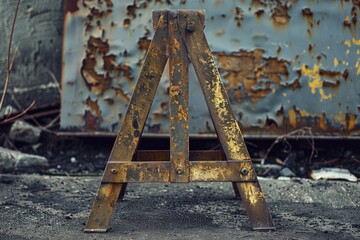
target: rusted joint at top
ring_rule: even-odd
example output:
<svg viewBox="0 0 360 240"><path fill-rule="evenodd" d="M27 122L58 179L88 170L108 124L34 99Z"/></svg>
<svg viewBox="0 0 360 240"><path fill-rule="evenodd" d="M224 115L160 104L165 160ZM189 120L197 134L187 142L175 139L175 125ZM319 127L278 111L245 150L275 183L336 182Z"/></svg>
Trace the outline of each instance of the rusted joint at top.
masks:
<svg viewBox="0 0 360 240"><path fill-rule="evenodd" d="M184 10L153 10L152 13L152 25L154 29L156 29L158 25L159 21L161 15L163 15L163 19L164 23L168 23L168 18L175 18L180 16L184 18L188 18L186 17L191 14L195 14L199 17L200 21L201 24L204 29L205 25L205 10L191 10L188 9ZM193 22L189 22L191 23L188 23L189 29L185 29L191 32L195 31L195 26Z"/></svg>

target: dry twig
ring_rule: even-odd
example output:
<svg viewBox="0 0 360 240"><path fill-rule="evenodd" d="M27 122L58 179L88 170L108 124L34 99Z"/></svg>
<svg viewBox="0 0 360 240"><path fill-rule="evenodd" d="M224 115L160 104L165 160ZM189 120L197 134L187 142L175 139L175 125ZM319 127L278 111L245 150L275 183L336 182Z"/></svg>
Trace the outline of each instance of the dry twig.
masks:
<svg viewBox="0 0 360 240"><path fill-rule="evenodd" d="M8 47L7 56L6 79L5 77L5 80L4 87L0 102L0 110L2 109L9 83L11 72L13 66L14 60L16 56L17 52L17 48L16 48L12 57L10 59L14 31L18 12L20 3L20 0L18 0L16 7L13 21L10 34Z"/></svg>
<svg viewBox="0 0 360 240"><path fill-rule="evenodd" d="M286 151L289 152L291 151L291 145L288 140L288 137L292 136L296 136L297 140L300 136L309 136L306 138L311 148L311 153L309 158L309 162L311 162L312 158L317 155L317 151L315 147L314 139L311 128L309 127L303 127L303 128L295 130L284 135L280 136L271 144L266 153L263 160L262 165L266 160L270 152L277 143L282 142L285 144Z"/></svg>
<svg viewBox="0 0 360 240"><path fill-rule="evenodd" d="M7 60L6 75L4 85L4 87L0 101L0 112L2 108L4 103L6 94L7 92L11 74L14 62L18 49L19 48L16 48L11 58L11 53L13 39L13 36L15 28L16 21L18 13L21 0L18 0L17 3L14 16L10 34L8 47L7 52ZM28 107L23 110L18 114L10 118L3 120L0 124L4 124L12 121L22 116L27 112L35 105L35 101L33 101Z"/></svg>

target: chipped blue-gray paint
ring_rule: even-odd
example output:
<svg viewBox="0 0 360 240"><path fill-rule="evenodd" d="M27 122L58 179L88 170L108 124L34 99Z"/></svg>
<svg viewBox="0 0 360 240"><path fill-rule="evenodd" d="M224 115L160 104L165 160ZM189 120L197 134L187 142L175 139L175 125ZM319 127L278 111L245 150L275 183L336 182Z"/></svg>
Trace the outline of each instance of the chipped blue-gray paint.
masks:
<svg viewBox="0 0 360 240"><path fill-rule="evenodd" d="M129 65L132 70L133 81L128 81L123 77L117 78L113 75L111 86L121 88L129 98L134 88L140 68L139 63L146 53L138 48L137 42L148 30L150 39L153 33L151 25L151 11L155 9L206 9L206 25L205 32L212 51L216 53L224 53L229 56L241 50L249 52L258 49L264 50L263 58L273 58L290 62L287 67L289 76L281 75L280 85L270 84L272 92L254 101L244 89L243 83L238 82L243 96L240 103L233 95L234 88L227 89L236 117L241 112L242 117L239 121L246 135L256 136L279 135L293 130L288 113L294 108L307 114L303 116L296 126L298 128L306 126L314 127L314 133L318 135L360 136L360 83L356 65L359 60L360 46L352 43L359 39L359 24L351 24L351 28L344 26L345 19L351 16L352 7L359 15L360 11L359 5L350 1L286 1L267 1L267 6L252 4L252 1L226 1L222 0L206 1L195 0L181 5L181 1L171 1L172 4L141 1L134 1L139 6L146 2L146 7L136 8L136 18L127 15L126 6L133 5L133 1L113 1L112 13L108 16L100 18L102 29L95 27L91 32L85 32L85 23L89 14L89 8L78 5L79 11L65 13L64 49L63 47L64 60L63 71L61 125L62 129L72 129L83 130L86 122L84 115L86 110L90 110L85 102L88 97L97 102L101 111L101 118L98 131L117 131L119 127L118 113L125 113L127 104L124 100L115 96L115 92L110 88L100 95L90 92L80 74L81 65L85 55L87 39L91 36L99 37L108 41L110 48L109 54L115 54L117 63ZM206 122L211 123L204 101L193 70L190 71L190 102L190 132L194 134L213 132L212 123L208 129ZM339 87L322 87L325 94L332 94L332 99L322 99L318 88L313 95L309 83L309 76L300 75L303 64L313 69L315 64L321 64L321 68L327 71L342 73L348 71L347 80L342 75L336 78L322 77L322 81L339 81ZM169 123L165 117L154 117L154 113L168 114L161 111L161 103L168 102L168 74L166 69L147 122L146 132L150 132L169 133ZM277 23L270 17L277 3L287 6L290 19L286 24ZM350 129L341 119L347 114L355 117L355 127ZM270 79L256 79L257 84L251 89L255 91L264 87ZM326 129L319 128L320 114L326 114ZM313 26L302 12L306 8L311 9ZM100 5L93 2L84 1L94 7L105 10L109 8L104 4ZM96 66L96 73L106 74L100 60ZM288 86L299 78L300 87L293 90ZM235 19L236 7L240 8L240 27ZM128 28L123 26L124 18L129 18L131 22ZM261 9L265 11L260 18L254 13ZM266 125L266 119L270 119L276 126ZM347 40L351 42L350 48L343 42ZM334 67L334 57L340 63ZM112 99L114 103L110 104L104 99ZM226 78L227 73L222 70L221 74ZM160 129L153 128L160 123ZM112 22L116 23L114 27L110 27ZM310 43L314 48L309 51ZM284 112L279 114L281 107ZM225 86L229 85L225 79ZM123 54L126 49L127 55Z"/></svg>

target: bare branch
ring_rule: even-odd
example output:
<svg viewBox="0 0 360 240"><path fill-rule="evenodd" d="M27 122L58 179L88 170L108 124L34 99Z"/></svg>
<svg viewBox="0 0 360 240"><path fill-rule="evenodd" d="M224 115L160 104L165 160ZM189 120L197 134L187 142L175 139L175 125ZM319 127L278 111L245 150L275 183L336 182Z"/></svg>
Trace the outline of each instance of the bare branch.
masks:
<svg viewBox="0 0 360 240"><path fill-rule="evenodd" d="M10 58L14 31L18 12L20 3L20 0L18 0L17 3L16 7L13 21L10 34L8 47L7 56L7 64L6 75L3 92L1 97L0 104L0 110L2 109L4 102L6 93L8 88L10 77L11 71L14 61L17 52L17 48L15 51L12 58Z"/></svg>
<svg viewBox="0 0 360 240"><path fill-rule="evenodd" d="M26 114L35 104L35 99L27 108L23 110L18 114L12 117L6 119L1 122L0 121L0 125L2 125L12 121Z"/></svg>
<svg viewBox="0 0 360 240"><path fill-rule="evenodd" d="M290 152L291 150L291 145L288 140L287 138L291 136L296 136L297 140L299 136L310 136L306 139L311 147L311 153L309 158L309 162L311 162L313 157L317 155L317 151L315 147L314 137L313 136L312 131L310 127L303 127L303 128L295 130L284 135L280 136L271 144L266 153L263 159L262 163L263 165L266 160L271 150L272 150L274 146L280 142L284 142L287 151Z"/></svg>

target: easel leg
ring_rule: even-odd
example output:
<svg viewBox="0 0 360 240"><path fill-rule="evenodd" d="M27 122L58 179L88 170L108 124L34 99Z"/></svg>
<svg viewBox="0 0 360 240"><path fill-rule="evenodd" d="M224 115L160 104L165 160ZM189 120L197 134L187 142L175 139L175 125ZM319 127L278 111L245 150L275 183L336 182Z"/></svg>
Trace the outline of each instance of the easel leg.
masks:
<svg viewBox="0 0 360 240"><path fill-rule="evenodd" d="M237 182L236 184L239 191L240 195L248 216L252 224L252 228L255 230L259 230L274 229L271 218L265 199L263 192L262 192L259 184L256 180L256 182Z"/></svg>
<svg viewBox="0 0 360 240"><path fill-rule="evenodd" d="M186 17L183 16L180 20L181 25L188 25L182 31L184 34L185 42L193 65L205 98L212 119L221 144L228 160L249 160L250 156L248 152L238 124L235 118L221 78L204 34L201 20L203 13L199 13L192 12ZM253 182L237 182L236 186L239 192L247 213L252 223L253 229L273 229L271 217L266 204L264 195L257 180ZM255 172L251 165L251 169L245 169L246 172Z"/></svg>
<svg viewBox="0 0 360 240"><path fill-rule="evenodd" d="M167 19L165 19L164 13L160 13L156 30L152 41L150 45L142 68L128 108L108 161L131 161L138 145L139 141L156 92L159 82L167 61L167 49L168 45L167 40ZM126 183L104 183L103 180L100 186L84 231L87 232L106 232L109 226L110 220L116 204L119 197L123 197L126 189ZM107 163L105 172L111 171Z"/></svg>
<svg viewBox="0 0 360 240"><path fill-rule="evenodd" d="M118 201L122 201L124 198L126 191L128 183L127 185L127 183L123 183L121 189L120 194L119 192L119 197Z"/></svg>
<svg viewBox="0 0 360 240"><path fill-rule="evenodd" d="M232 182L232 186L235 194L235 196L237 199L241 199L241 197L237 186L236 182Z"/></svg>
<svg viewBox="0 0 360 240"><path fill-rule="evenodd" d="M93 204L92 209L85 228L83 232L106 232L108 229L111 217L115 208L118 197L122 187L122 184L106 183L102 183L99 188L97 195Z"/></svg>

